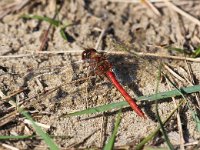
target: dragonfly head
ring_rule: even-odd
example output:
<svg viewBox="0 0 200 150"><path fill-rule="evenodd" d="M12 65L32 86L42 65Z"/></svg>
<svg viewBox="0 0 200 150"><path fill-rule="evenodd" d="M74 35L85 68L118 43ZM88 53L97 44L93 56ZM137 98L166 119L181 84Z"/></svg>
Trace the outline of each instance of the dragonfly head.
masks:
<svg viewBox="0 0 200 150"><path fill-rule="evenodd" d="M104 55L103 53L100 53L95 50L96 49L90 48L85 49L82 53L82 60L87 61L90 63L90 67L93 68L96 74L101 75L108 71L112 68L111 65L111 64Z"/></svg>
<svg viewBox="0 0 200 150"><path fill-rule="evenodd" d="M93 58L94 56L95 54L96 56L97 52L95 49L91 48L86 48L82 53L82 60L88 60Z"/></svg>

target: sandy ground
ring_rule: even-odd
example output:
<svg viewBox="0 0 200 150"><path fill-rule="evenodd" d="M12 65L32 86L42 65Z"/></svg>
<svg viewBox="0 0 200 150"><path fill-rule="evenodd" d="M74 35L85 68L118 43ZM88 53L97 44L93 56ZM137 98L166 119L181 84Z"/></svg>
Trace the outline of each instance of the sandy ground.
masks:
<svg viewBox="0 0 200 150"><path fill-rule="evenodd" d="M9 57L0 57L0 89L4 95L8 95L22 88L27 89L12 98L19 103L23 102L25 107L29 110L35 120L40 123L51 126L48 130L44 128L51 136L59 136L53 140L62 148L79 148L102 147L112 133L117 110L104 113L74 117L58 118L63 114L101 105L124 100L118 91L104 78L88 79L84 81L73 82L87 77L87 71L83 64L74 63L82 59L80 51L85 47L95 47L100 36L102 30L106 30L98 47L99 50L104 50L108 52L115 52L120 49L120 43L126 43L132 50L140 52L182 56L179 53L162 48L162 46L167 46L185 49L191 51L198 47L200 41L199 37L200 29L198 25L184 17L176 13L173 9L169 9L164 3L154 3L161 16L156 15L147 5L140 3L110 2L101 0L93 1L86 0L84 1L66 1L57 17L64 23L72 23L73 25L66 28L66 32L69 38L67 42L60 36L59 29L52 27L48 36L48 43L43 50L43 52L53 52L49 54L36 54L41 44L40 38L43 32L49 27L48 23L32 19L30 20L19 18L23 14L32 14L44 16L53 17L55 10L53 2L37 1L29 4L19 11L5 16L0 24L0 55ZM186 79L190 80L187 68L186 62L170 59L161 59L145 57L139 58L129 55L113 55L108 57L116 67L120 67L119 71L124 78L122 82L127 90L133 97L137 95L146 95L155 93L158 75L158 67L159 61L164 63L172 68L178 74L184 78L184 80L180 80L172 75L164 67L163 70L173 81L179 87L192 85ZM140 102L139 105L148 117L145 121L128 108L123 109L122 118L116 140L115 146L133 146L131 149L146 136L155 130L158 124L155 114L155 104L151 102ZM180 113L184 139L185 143L198 142L200 134L196 129L196 125L191 115L191 110L186 106L181 108ZM0 135L19 135L30 134L34 131L31 126L24 123L24 117L16 114L13 119L1 127ZM1 141L1 143L11 145L20 149L47 149L45 143L39 138L22 140ZM179 148L180 140L176 116L173 116L166 128L166 130L173 145ZM175 1L176 5L198 19L200 16L199 10L200 5L199 1ZM174 104L170 98L159 102L159 112L164 120L174 108ZM187 64L191 67L192 75L197 85L200 80L199 63L191 62ZM1 118L15 111L7 101L0 106ZM167 147L161 134L154 138L149 145ZM170 89L163 76L159 83L159 91L165 91ZM48 94L38 94L65 83L67 84ZM187 99L192 102L196 101L195 96L191 96ZM191 149L199 147L193 144L185 149ZM54 51L65 51L60 54L55 54Z"/></svg>

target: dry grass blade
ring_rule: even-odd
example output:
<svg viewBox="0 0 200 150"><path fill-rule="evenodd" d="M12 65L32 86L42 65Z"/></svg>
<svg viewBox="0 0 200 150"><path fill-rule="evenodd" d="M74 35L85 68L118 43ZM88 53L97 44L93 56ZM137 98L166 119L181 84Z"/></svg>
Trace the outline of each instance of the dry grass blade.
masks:
<svg viewBox="0 0 200 150"><path fill-rule="evenodd" d="M160 130L160 125L159 127L145 138L137 145L136 144L135 150L141 150L147 142L148 142L154 137L155 137ZM172 116L177 110L179 107L185 103L185 100L183 100L179 103L178 107L175 108L163 122L164 125L166 125Z"/></svg>
<svg viewBox="0 0 200 150"><path fill-rule="evenodd" d="M78 143L74 143L68 146L70 148L68 149L73 149L73 147L76 148L82 145L90 139L95 133L99 131L100 130L96 130L91 133L86 137L79 142Z"/></svg>
<svg viewBox="0 0 200 150"><path fill-rule="evenodd" d="M0 102L0 105L4 103L6 99L7 100L8 100L12 97L24 91L26 89L21 89L17 91L12 93L11 94L7 96L3 96ZM0 92L1 94L1 90Z"/></svg>
<svg viewBox="0 0 200 150"><path fill-rule="evenodd" d="M171 142L169 138L165 128L164 129L164 125L161 119L158 108L158 100L156 100L156 117L160 126L160 131L161 129L162 134L167 145L170 150L175 150L174 147ZM158 70L158 74L156 86L156 92L155 92L157 95L159 87L159 82L161 78L162 70L161 72L162 66L160 63Z"/></svg>
<svg viewBox="0 0 200 150"><path fill-rule="evenodd" d="M45 31L44 32L42 36L41 43L40 47L39 47L38 51L42 51L43 50L45 46L48 41L48 35L50 30L52 26L52 24L49 24L49 26L47 30ZM52 19L53 19L54 21L57 16L63 5L60 5L60 8L57 10L56 10L54 15ZM57 7L56 4L55 7Z"/></svg>
<svg viewBox="0 0 200 150"><path fill-rule="evenodd" d="M18 11L24 7L30 0L16 0L12 1L4 1L3 5L2 3L3 1L1 2L0 7L1 7L0 14L0 19L1 19L7 15L7 14L12 13L16 11Z"/></svg>
<svg viewBox="0 0 200 150"><path fill-rule="evenodd" d="M189 146L198 145L199 143L199 141L195 141L193 142L189 142L191 143L184 144L184 146Z"/></svg>
<svg viewBox="0 0 200 150"><path fill-rule="evenodd" d="M20 114L16 111L14 111L0 118L0 127L14 120L15 120L15 118Z"/></svg>
<svg viewBox="0 0 200 150"><path fill-rule="evenodd" d="M167 72L169 72L175 77L179 80L183 82L185 81L185 79L175 72L168 66L165 64L164 65L165 69L169 71Z"/></svg>
<svg viewBox="0 0 200 150"><path fill-rule="evenodd" d="M140 3L142 1L140 0L107 0L111 2L116 2L129 3ZM151 2L163 2L163 0L148 0ZM105 0L103 0L103 1L104 1ZM172 0L170 0L170 1L171 1Z"/></svg>
<svg viewBox="0 0 200 150"><path fill-rule="evenodd" d="M167 6L171 9L172 9L183 16L190 20L194 23L200 26L200 21L194 17L182 10L176 6L172 3L167 0L163 0Z"/></svg>
<svg viewBox="0 0 200 150"><path fill-rule="evenodd" d="M65 50L61 51L41 51L33 52L29 54L25 54L11 55L0 55L0 59L7 59L16 58L29 57L33 57L34 55L39 56L42 54L44 55L47 54L55 54L53 55L62 54L70 54L70 53L74 55L79 55L84 51L80 49L78 50L69 50L63 51ZM200 62L200 58L191 58L178 56L164 55L152 53L135 52L134 50L131 50L129 51L135 55L143 57L154 57L160 59L171 59L183 61L188 60L186 61L195 62ZM122 51L111 51L106 53L108 53L108 54L125 55L130 55L130 53ZM102 50L101 50L98 52L106 52Z"/></svg>
<svg viewBox="0 0 200 150"><path fill-rule="evenodd" d="M95 46L95 48L97 51L99 47L103 37L104 37L105 33L106 33L106 29L102 29L101 32L101 33Z"/></svg>
<svg viewBox="0 0 200 150"><path fill-rule="evenodd" d="M190 84L195 85L196 84L193 76L191 66L185 61L188 72L190 80L189 78L190 82L191 80ZM198 105L198 108L200 108L200 101L199 94L197 93L195 93L196 100Z"/></svg>
<svg viewBox="0 0 200 150"><path fill-rule="evenodd" d="M161 17L161 15L157 8L148 0L141 0L143 3L147 5L147 7L149 7L157 16Z"/></svg>
<svg viewBox="0 0 200 150"><path fill-rule="evenodd" d="M32 126L40 137L44 140L49 147L50 149L57 150L58 148L58 147L53 141L48 134L43 131L39 126L46 127L46 128L50 128L51 127L40 123L36 123L32 118L22 107L20 108L17 103L13 102L15 101L10 100L10 102L9 102L12 106L17 108L18 109L14 111L9 114L5 115L4 117L0 118L1 119L0 122L0 126L4 125L9 122L14 120L14 117L15 119L17 115L21 114L28 119L28 121L26 120L25 122L32 125Z"/></svg>
<svg viewBox="0 0 200 150"><path fill-rule="evenodd" d="M177 109L177 120L179 132L180 138L180 150L185 150L184 146L185 140L184 142L183 132L181 120L180 116L179 109ZM175 99L173 96L172 99L174 103L175 108L177 108L177 104ZM170 91L171 89L171 87L170 87L168 82L170 81L166 80L167 82L167 84L169 88Z"/></svg>
<svg viewBox="0 0 200 150"><path fill-rule="evenodd" d="M45 132L39 127L28 113L29 112L27 112L21 108L20 107L18 111L32 123L32 126L36 132L44 141L49 147L49 149L53 150L57 150L59 149L58 147L46 132Z"/></svg>
<svg viewBox="0 0 200 150"><path fill-rule="evenodd" d="M7 149L12 150L19 150L19 149L10 145L6 144L3 144L1 145Z"/></svg>
<svg viewBox="0 0 200 150"><path fill-rule="evenodd" d="M52 25L50 24L47 30L44 31L41 36L41 44L38 50L38 51L42 51L43 50L45 46L48 41L48 36L50 29Z"/></svg>
<svg viewBox="0 0 200 150"><path fill-rule="evenodd" d="M199 131L200 133L200 120L198 115L198 111L200 108L198 107L200 107L199 94L200 93L194 93L195 95L195 99L197 102L197 104L198 106L194 105L196 104L190 103L190 105L194 108L191 109L192 113L192 116L196 124L196 128L198 132ZM186 61L186 64L189 76L190 79L188 80L190 80L192 85L196 84L195 83L194 78L193 80L192 70L188 63Z"/></svg>
<svg viewBox="0 0 200 150"><path fill-rule="evenodd" d="M183 57L177 56L165 55L150 53L146 53L140 52L130 51L139 56L145 57L146 56L147 56L159 58L163 59L161 58L169 59L180 60L185 61L185 60L193 62L200 62L200 58L193 58Z"/></svg>
<svg viewBox="0 0 200 150"><path fill-rule="evenodd" d="M50 125L43 124L38 122L35 122L36 125L46 129L50 129ZM25 124L33 125L33 124L30 120L26 119L24 121Z"/></svg>

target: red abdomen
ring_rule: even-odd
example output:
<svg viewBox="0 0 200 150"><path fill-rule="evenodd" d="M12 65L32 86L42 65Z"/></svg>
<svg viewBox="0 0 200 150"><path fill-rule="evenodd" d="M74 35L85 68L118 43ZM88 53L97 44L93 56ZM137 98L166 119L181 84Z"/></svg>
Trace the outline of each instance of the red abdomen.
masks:
<svg viewBox="0 0 200 150"><path fill-rule="evenodd" d="M109 79L119 91L123 96L125 99L129 104L134 111L141 117L146 118L144 114L140 108L139 108L134 99L131 98L131 97L125 90L117 80L115 74L111 71L107 71L106 74Z"/></svg>

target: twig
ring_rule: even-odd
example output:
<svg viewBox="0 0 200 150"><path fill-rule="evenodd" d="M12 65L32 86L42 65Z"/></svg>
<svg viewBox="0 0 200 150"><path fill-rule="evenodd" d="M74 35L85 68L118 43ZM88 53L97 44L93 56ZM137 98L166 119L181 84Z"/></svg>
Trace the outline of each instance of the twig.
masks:
<svg viewBox="0 0 200 150"><path fill-rule="evenodd" d="M21 9L27 4L29 4L27 3L31 0L21 0L21 2L19 4L15 6L15 11L17 11Z"/></svg>
<svg viewBox="0 0 200 150"><path fill-rule="evenodd" d="M106 118L104 111L103 113L101 121L101 125L100 136L100 143L99 147L103 147L104 143L104 141L105 135L104 137L105 133L105 116Z"/></svg>
<svg viewBox="0 0 200 150"><path fill-rule="evenodd" d="M1 9L0 16L0 20L8 14L14 12L14 11L18 11L23 8L26 4L29 4L27 3L31 0L20 0L22 1L18 1L10 4L9 3L7 7L5 6L0 6L2 10ZM3 7L6 7L4 10Z"/></svg>
<svg viewBox="0 0 200 150"><path fill-rule="evenodd" d="M46 129L50 129L50 125L43 124L38 122L36 122L34 123L41 127ZM25 124L32 125L32 122L30 120L26 119L24 121Z"/></svg>
<svg viewBox="0 0 200 150"><path fill-rule="evenodd" d="M12 97L26 90L25 88L23 89L19 89L18 91L14 92L7 96L3 96L0 102L0 105L4 103L6 99L7 100L8 100ZM2 93L1 90L0 93Z"/></svg>
<svg viewBox="0 0 200 150"><path fill-rule="evenodd" d="M107 0L111 2L116 2L129 3L139 3L142 1L140 0ZM163 0L148 0L151 2L163 2ZM100 1L104 1L106 0L102 0ZM172 0L170 0L170 1L171 1Z"/></svg>
<svg viewBox="0 0 200 150"><path fill-rule="evenodd" d="M7 114L4 116L0 118L0 127L14 120L15 120L15 119L19 114L16 109L15 111L11 112L8 114Z"/></svg>
<svg viewBox="0 0 200 150"><path fill-rule="evenodd" d="M50 24L47 30L45 30L42 36L41 43L40 47L39 47L38 51L42 51L44 49L46 42L47 44L48 38L48 34L52 26L52 24ZM52 19L53 19L54 21L57 16L63 5L64 4L60 4L60 6L58 10L56 8L56 11ZM54 6L57 7L57 5ZM63 0L62 2L64 2Z"/></svg>
<svg viewBox="0 0 200 150"><path fill-rule="evenodd" d="M68 50L64 51L42 51L32 52L31 54L27 54L11 55L5 55L7 56L2 55L1 54L0 59L2 58L3 59L18 58L25 57L33 57L34 55L47 54L67 54L71 53L76 54L80 54L84 51L82 50ZM136 52L133 50L129 51L134 55L144 57L148 56L153 57L155 57L159 59L169 59L180 60L185 61L185 60L193 62L200 62L200 58L193 58L177 56L166 55L150 53ZM130 55L130 53L129 52L121 51L107 51L106 53L110 54L123 55ZM106 52L103 50L99 50L99 52Z"/></svg>
<svg viewBox="0 0 200 150"><path fill-rule="evenodd" d="M79 143L75 143L72 145L67 146L71 148L74 147L76 148L79 147L85 143L98 131L100 130L98 129L96 130L91 133L86 137L84 139L80 139L82 140L77 142Z"/></svg>
<svg viewBox="0 0 200 150"><path fill-rule="evenodd" d="M142 57L147 56L159 58L172 59L176 60L180 60L185 61L185 60L195 62L200 62L200 58L194 58L182 57L178 56L164 55L160 54L148 53L138 52L134 52L135 55L142 56Z"/></svg>
<svg viewBox="0 0 200 150"><path fill-rule="evenodd" d="M186 61L185 61L187 68L187 69L189 76L190 79L189 80L191 85L195 85L196 84L192 75L192 71L191 66L190 67ZM198 106L199 109L200 107L200 101L199 94L198 93L194 93L195 95Z"/></svg>
<svg viewBox="0 0 200 150"><path fill-rule="evenodd" d="M0 58L7 59L16 58L29 57L34 55L31 54L20 54L16 55L1 55Z"/></svg>
<svg viewBox="0 0 200 150"><path fill-rule="evenodd" d="M200 26L200 21L194 17L182 10L176 6L172 3L167 0L163 0L167 6L175 11L183 16L187 18L196 24Z"/></svg>
<svg viewBox="0 0 200 150"><path fill-rule="evenodd" d="M106 30L104 28L103 30L102 28L101 33L96 44L95 48L97 51L100 45L100 43L102 39L105 34Z"/></svg>
<svg viewBox="0 0 200 150"><path fill-rule="evenodd" d="M41 36L42 36L41 39L41 44L38 50L38 51L42 51L44 48L48 40L48 34L52 25L50 24L47 30L44 31Z"/></svg>
<svg viewBox="0 0 200 150"><path fill-rule="evenodd" d="M183 82L186 80L183 78L178 74L173 71L170 67L165 64L164 65L165 69L169 70L167 71L169 72L175 77L179 80Z"/></svg>
<svg viewBox="0 0 200 150"><path fill-rule="evenodd" d="M179 131L180 139L180 150L185 150L184 145L185 142L183 136L183 131L181 121L179 110L178 108L177 112L177 116L176 114L177 118L177 122ZM172 99L174 103L175 108L177 108L177 106L176 101L174 97L172 97ZM169 82L167 78L166 77L167 81L166 79L169 90L171 90L171 87L169 86Z"/></svg>
<svg viewBox="0 0 200 150"><path fill-rule="evenodd" d="M27 57L33 57L34 55L47 54L56 54L54 55L59 54L64 54L75 53L79 54L83 52L83 50L68 50L66 51L41 51L33 52L28 54L24 54L12 55L0 55L0 60L1 58L4 59L16 58Z"/></svg>
<svg viewBox="0 0 200 150"><path fill-rule="evenodd" d="M147 7L149 7L153 12L154 13L158 16L160 17L161 15L157 8L152 4L150 0L141 0L143 3L147 5Z"/></svg>
<svg viewBox="0 0 200 150"><path fill-rule="evenodd" d="M184 146L190 146L199 144L199 141L195 141L193 142L192 142L184 144Z"/></svg>
<svg viewBox="0 0 200 150"><path fill-rule="evenodd" d="M7 149L12 150L19 150L19 149L10 145L3 143L4 144L0 144Z"/></svg>

